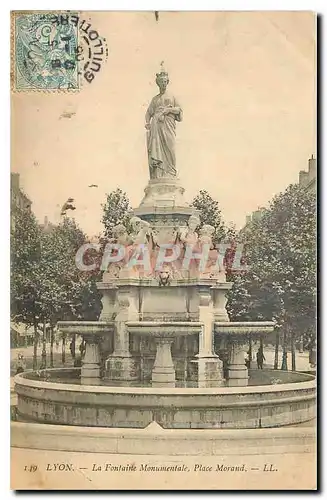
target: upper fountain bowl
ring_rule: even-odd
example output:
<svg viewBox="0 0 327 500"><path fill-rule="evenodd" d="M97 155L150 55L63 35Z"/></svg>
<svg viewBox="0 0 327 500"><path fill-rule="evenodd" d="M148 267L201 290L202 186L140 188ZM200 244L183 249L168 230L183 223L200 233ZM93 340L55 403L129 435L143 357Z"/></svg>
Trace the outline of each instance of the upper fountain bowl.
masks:
<svg viewBox="0 0 327 500"><path fill-rule="evenodd" d="M217 334L240 338L238 337L242 337L251 336L252 338L256 337L273 332L276 325L273 321L260 321L256 322L215 322L214 329Z"/></svg>
<svg viewBox="0 0 327 500"><path fill-rule="evenodd" d="M178 336L183 336L196 334L200 332L202 327L202 324L198 322L178 321L163 322L151 321L137 321L133 322L127 322L126 324L128 329L130 333L141 335L149 335L153 337L160 338L174 338Z"/></svg>
<svg viewBox="0 0 327 500"><path fill-rule="evenodd" d="M74 334L85 335L89 334L96 335L100 335L104 333L113 331L113 322L95 321L59 321L57 324L58 329L66 334Z"/></svg>

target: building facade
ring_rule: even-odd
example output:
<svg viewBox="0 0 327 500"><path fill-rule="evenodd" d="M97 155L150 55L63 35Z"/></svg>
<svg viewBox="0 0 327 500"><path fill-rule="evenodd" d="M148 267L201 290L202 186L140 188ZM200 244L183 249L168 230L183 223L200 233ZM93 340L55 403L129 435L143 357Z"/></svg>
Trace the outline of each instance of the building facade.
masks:
<svg viewBox="0 0 327 500"><path fill-rule="evenodd" d="M10 221L11 223L11 227L14 228L15 224L15 216L17 210L27 210L31 211L32 202L28 197L22 190L20 186L20 175L17 173L11 173L11 187L10 191L11 215Z"/></svg>
<svg viewBox="0 0 327 500"><path fill-rule="evenodd" d="M22 210L30 210L31 208L32 202L22 190L20 186L20 174L16 173L11 173L11 208L18 208Z"/></svg>
<svg viewBox="0 0 327 500"><path fill-rule="evenodd" d="M310 192L316 193L317 187L317 161L313 154L308 161L308 171L302 170L299 173L299 178L298 182L301 187ZM258 209L251 214L246 216L245 226L240 230L240 234L243 234L247 227L253 222L260 220L265 210L265 207L258 207Z"/></svg>
<svg viewBox="0 0 327 500"><path fill-rule="evenodd" d="M308 161L308 171L302 170L299 173L299 185L304 188L308 191L311 192L316 193L317 187L317 164L316 157L315 159L313 154L310 159Z"/></svg>
<svg viewBox="0 0 327 500"><path fill-rule="evenodd" d="M53 230L58 226L50 222L47 216L44 217L44 222L40 224L39 225L41 229L44 233L49 233L53 231Z"/></svg>

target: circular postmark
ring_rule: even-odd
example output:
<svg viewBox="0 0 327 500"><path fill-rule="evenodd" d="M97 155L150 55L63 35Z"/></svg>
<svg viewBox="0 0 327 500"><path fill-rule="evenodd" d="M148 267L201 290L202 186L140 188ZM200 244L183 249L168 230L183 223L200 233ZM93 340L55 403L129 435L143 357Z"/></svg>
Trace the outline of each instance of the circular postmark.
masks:
<svg viewBox="0 0 327 500"><path fill-rule="evenodd" d="M15 14L14 21L14 81L16 90L79 90L84 82L92 83L108 56L108 49L106 41L92 24L90 19L85 19L76 13L67 11L66 12L20 13Z"/></svg>
<svg viewBox="0 0 327 500"><path fill-rule="evenodd" d="M55 16L53 22L59 25L72 25L78 32L78 44L76 48L76 60L78 68L79 84L83 86L83 82L91 83L102 68L103 63L108 59L108 46L105 38L101 36L96 28L92 23L90 18L87 19L80 15L75 13L67 12L69 13L59 14Z"/></svg>

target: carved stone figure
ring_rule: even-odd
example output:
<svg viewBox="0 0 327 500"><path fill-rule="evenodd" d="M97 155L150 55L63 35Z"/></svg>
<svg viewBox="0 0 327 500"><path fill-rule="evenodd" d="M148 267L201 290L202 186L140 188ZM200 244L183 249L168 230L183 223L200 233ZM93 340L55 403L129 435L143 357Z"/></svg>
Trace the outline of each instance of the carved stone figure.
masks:
<svg viewBox="0 0 327 500"><path fill-rule="evenodd" d="M201 245L205 245L205 244L210 246L210 249L213 248L212 239L215 229L212 225L206 224L200 229L199 234L199 241Z"/></svg>
<svg viewBox="0 0 327 500"><path fill-rule="evenodd" d="M131 239L127 232L126 228L123 224L119 224L113 227L113 234L114 238L110 241L123 245L128 245L131 241Z"/></svg>
<svg viewBox="0 0 327 500"><path fill-rule="evenodd" d="M112 230L113 234L113 238L109 239L109 243L115 243L121 245L126 249L129 244L130 244L131 240L129 235L128 235L126 227L122 224L118 224ZM106 281L120 277L121 270L126 263L126 252L124 256L120 261L116 262L112 262L109 264L106 274L104 272L103 281ZM113 250L113 255L117 254L119 250Z"/></svg>
<svg viewBox="0 0 327 500"><path fill-rule="evenodd" d="M170 267L167 263L163 268L158 274L159 287L160 286L165 286L170 285L170 281L172 277L172 272Z"/></svg>
<svg viewBox="0 0 327 500"><path fill-rule="evenodd" d="M179 233L179 240L185 245L189 245L194 246L198 241L198 234L195 229L199 226L200 222L200 218L196 215L191 215L188 221L188 227L183 229Z"/></svg>
<svg viewBox="0 0 327 500"><path fill-rule="evenodd" d="M212 236L214 232L214 227L210 225L204 225L200 231L199 243L202 248L205 244L209 245L209 250L207 264L206 268L202 274L202 275L206 277L213 278L220 282L226 282L226 273L223 262L224 256L219 251L219 245L218 249L213 245L212 240Z"/></svg>
<svg viewBox="0 0 327 500"><path fill-rule="evenodd" d="M133 216L130 221L131 231L131 240L135 240L134 239L137 235L139 231L140 224L142 220L138 217L137 216Z"/></svg>
<svg viewBox="0 0 327 500"><path fill-rule="evenodd" d="M176 270L179 272L180 276L186 278L192 276L196 276L197 262L192 259L184 268L184 261L185 253L191 251L192 253L197 251L196 247L198 243L198 234L196 230L200 223L200 218L196 215L191 215L189 218L187 227L183 227L178 230L176 234L177 236L175 242L181 246L181 250L179 258L175 264Z"/></svg>
<svg viewBox="0 0 327 500"><path fill-rule="evenodd" d="M176 167L175 147L176 121L182 121L182 109L174 96L166 92L169 81L168 73L164 70L162 62L161 72L156 74L156 82L159 88L159 94L152 99L145 116L145 127L147 130L147 147L150 175L150 179L167 178L175 178L177 174Z"/></svg>
<svg viewBox="0 0 327 500"><path fill-rule="evenodd" d="M215 272L214 268L217 263L218 253L213 244L212 239L215 229L214 227L206 223L200 230L199 241L198 239L199 250L207 254L207 260L206 264L205 269L201 271L202 277L213 277Z"/></svg>
<svg viewBox="0 0 327 500"><path fill-rule="evenodd" d="M137 217L133 217L131 220L131 224L134 230L132 235L131 236L134 244L146 244L148 243L151 232L151 227L149 223L148 222Z"/></svg>
<svg viewBox="0 0 327 500"><path fill-rule="evenodd" d="M155 246L157 245L158 246L164 244L174 244L176 240L177 235L177 231L175 227L167 225L162 226L154 229L152 232L153 241Z"/></svg>
<svg viewBox="0 0 327 500"><path fill-rule="evenodd" d="M151 233L151 227L148 222L137 217L133 217L131 220L132 229L133 229L132 239L132 243L127 249L127 257L129 261L133 256L141 251L141 246L147 246L143 249L143 253L147 251L148 253L148 259L150 264L151 259L152 243L150 239ZM151 268L147 269L142 265L138 266L137 264L130 268L128 274L134 277L140 277L149 276L151 273Z"/></svg>

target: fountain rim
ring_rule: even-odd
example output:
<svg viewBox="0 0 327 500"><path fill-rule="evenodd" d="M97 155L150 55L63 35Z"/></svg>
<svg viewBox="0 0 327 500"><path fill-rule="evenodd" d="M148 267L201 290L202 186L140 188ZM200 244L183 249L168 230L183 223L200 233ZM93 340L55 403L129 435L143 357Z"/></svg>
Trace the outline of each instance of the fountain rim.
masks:
<svg viewBox="0 0 327 500"><path fill-rule="evenodd" d="M214 321L214 332L222 336L233 338L243 337L244 339L249 337L249 336L253 338L268 334L273 332L275 328L276 324L272 321L252 322L240 322Z"/></svg>
<svg viewBox="0 0 327 500"><path fill-rule="evenodd" d="M71 325L72 326L112 326L110 325L114 322L112 321L97 321L99 320L92 321L88 321L78 320L70 321L61 320L57 322L57 325L62 325L67 326Z"/></svg>
<svg viewBox="0 0 327 500"><path fill-rule="evenodd" d="M106 281L97 282L96 285L99 290L122 288L128 286L132 286L148 288L158 288L159 286L158 280L154 278L138 277L121 277L119 278L111 278ZM232 287L233 283L229 282L220 281L216 278L202 278L200 279L192 277L193 278L180 278L172 279L170 283L170 287L208 287L214 291L219 289L228 290Z"/></svg>
<svg viewBox="0 0 327 500"><path fill-rule="evenodd" d="M77 334L82 336L85 335L97 335L104 334L107 332L113 332L114 326L114 321L80 321L58 321L57 326L58 330L66 334Z"/></svg>
<svg viewBox="0 0 327 500"><path fill-rule="evenodd" d="M274 393L292 391L299 389L315 389L317 386L316 376L310 374L306 374L311 380L281 384L239 387L223 387L201 388L193 388L135 387L113 386L88 385L72 384L65 384L58 382L51 382L44 380L40 381L27 378L23 376L34 371L30 371L15 375L14 378L15 387L19 385L31 388L47 390L53 390L67 392L114 394L155 395L181 396L194 395L215 395L213 396L242 394L247 395L261 393ZM79 368L54 368L52 369L38 370L48 372L69 371L74 370L79 371ZM300 374L303 372L291 372Z"/></svg>
<svg viewBox="0 0 327 500"><path fill-rule="evenodd" d="M183 320L179 321L158 321L152 320L154 321L127 321L126 324L127 327L135 328L140 326L145 327L173 327L177 326L178 327L197 328L201 329L204 323L200 322L184 321Z"/></svg>
<svg viewBox="0 0 327 500"><path fill-rule="evenodd" d="M177 337L184 337L192 335L200 334L203 328L203 323L199 322L181 321L127 321L126 326L129 332L135 335L148 335L158 340L158 339L174 341Z"/></svg>
<svg viewBox="0 0 327 500"><path fill-rule="evenodd" d="M225 327L229 326L233 327L238 326L243 327L247 326L252 327L260 327L264 326L275 327L276 323L273 321L222 321L215 321L215 326L219 327L220 326Z"/></svg>

